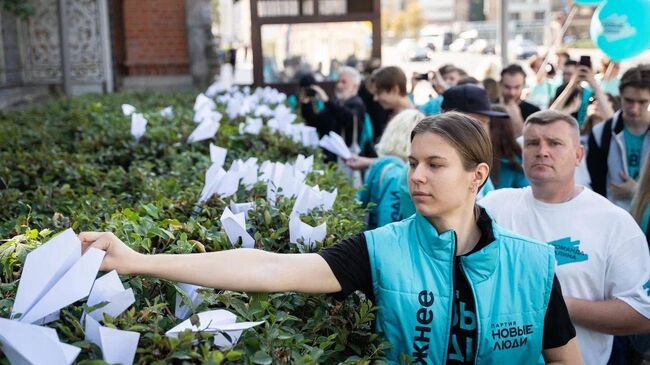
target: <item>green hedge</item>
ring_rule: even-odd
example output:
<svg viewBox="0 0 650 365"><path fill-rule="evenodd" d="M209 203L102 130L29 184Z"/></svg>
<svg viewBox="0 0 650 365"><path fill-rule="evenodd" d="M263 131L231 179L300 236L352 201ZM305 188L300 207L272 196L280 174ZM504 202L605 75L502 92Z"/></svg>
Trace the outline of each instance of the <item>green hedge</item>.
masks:
<svg viewBox="0 0 650 365"><path fill-rule="evenodd" d="M189 144L184 142L196 125L192 122L194 94L138 93L60 99L25 111L0 114L0 245L0 317L9 317L26 254L56 233L70 227L77 232L91 230L112 231L137 251L149 253L181 253L215 251L232 248L218 220L227 203L215 196L196 212L195 205L204 182L205 171L210 165L208 141ZM175 283L144 277L122 277L125 286L134 289L137 303L119 317L105 321L106 326L142 333L135 361L140 364L161 363L369 363L381 358L388 345L371 330L376 308L361 295L353 295L341 303L327 296L292 293L263 294L210 290L204 292L205 301L196 311L222 307L236 314L241 321L266 321L262 325L246 331L233 349L213 348L210 334L188 334L177 339L166 338L163 334L180 321L173 316L176 288ZM258 157L260 161L293 161L298 154L317 154L314 168L326 171L323 175L309 174L306 183L330 190L338 187L338 196L332 212L314 211L301 219L310 224L327 222L328 235L321 246L329 246L364 229L364 212L354 200L354 191L333 165L324 165L321 153L295 143L287 137L273 133L265 127L258 137L238 134L238 125L244 118L229 120L225 115L213 143L228 149L226 167L235 159ZM256 201L256 209L249 213L248 225L253 227L257 248L275 252L298 252L296 245L289 243L289 215L295 199L282 199L274 206L266 202L266 186L259 182L250 193L240 188L234 200L238 202ZM62 309L61 319L48 325L56 329L62 341L82 348L77 363L102 363L99 348L84 341L83 327L80 322L84 301ZM130 135L130 118L123 116L120 106L123 102L132 104L149 119L146 135L137 143ZM174 107L174 119L161 118L156 112L169 105ZM0 363L7 363L7 358L0 356Z"/></svg>

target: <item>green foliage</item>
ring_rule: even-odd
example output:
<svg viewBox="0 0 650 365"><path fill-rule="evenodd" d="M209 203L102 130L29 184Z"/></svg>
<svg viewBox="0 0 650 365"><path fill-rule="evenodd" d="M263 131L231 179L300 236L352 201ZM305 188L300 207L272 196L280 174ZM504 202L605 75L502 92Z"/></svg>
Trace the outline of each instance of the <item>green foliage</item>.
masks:
<svg viewBox="0 0 650 365"><path fill-rule="evenodd" d="M24 20L35 14L35 10L32 4L25 0L0 0L0 4L3 10L13 14Z"/></svg>
<svg viewBox="0 0 650 365"><path fill-rule="evenodd" d="M230 200L224 201L215 196L200 207L195 206L210 162L208 142L189 144L184 142L195 126L191 119L194 95L140 93L64 98L24 111L0 114L0 239L0 316L8 318L26 254L48 240L53 233L72 227L77 231L111 231L137 251L147 253L181 253L218 251L232 248L218 218ZM353 295L340 303L327 296L292 293L262 294L212 290L203 290L204 302L196 311L222 307L231 311L243 321L265 321L263 325L246 331L233 349L218 349L212 346L211 335L184 333L177 339L166 338L164 333L178 323L173 314L177 285L173 283L148 277L122 277L124 284L134 290L137 303L117 318L106 318L104 325L142 333L135 361L141 364L191 363L219 364L226 363L370 363L381 358L388 345L371 330L376 308L361 295ZM313 211L301 219L310 224L327 222L328 233L321 249L363 230L364 210L355 202L353 189L334 166L324 164L320 154L264 128L259 136L239 135L237 126L243 119L229 120L225 117L213 143L228 149L226 167L235 159L255 156L260 160L293 161L298 154L316 154L315 169L324 171L323 175L309 174L307 182L328 190L338 188L338 196L332 212ZM259 182L249 193L242 188L231 198L238 202L255 201L255 209L249 212L248 222L258 248L274 252L297 253L297 246L289 242L288 222L294 199L283 199L274 204L266 201L266 187ZM77 360L81 364L101 363L101 352L97 347L84 341L83 327L79 321L85 305L83 301L62 310L60 320L52 323L62 341L81 347L82 351ZM130 135L130 119L122 115L120 104L129 102L150 121L145 135L137 144ZM174 105L174 119L166 120L156 113L167 105Z"/></svg>

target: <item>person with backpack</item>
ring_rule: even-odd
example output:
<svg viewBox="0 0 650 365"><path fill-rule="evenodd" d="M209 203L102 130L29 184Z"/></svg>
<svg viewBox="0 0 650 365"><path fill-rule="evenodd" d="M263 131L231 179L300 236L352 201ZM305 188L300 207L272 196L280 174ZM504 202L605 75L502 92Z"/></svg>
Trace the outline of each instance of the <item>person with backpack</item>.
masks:
<svg viewBox="0 0 650 365"><path fill-rule="evenodd" d="M641 167L646 159L650 150L650 112L648 108L650 104L650 65L642 64L628 70L623 74L620 84L621 110L611 118L595 126L589 136L586 162L590 177L592 189L624 209L629 210L632 198L636 189Z"/></svg>
<svg viewBox="0 0 650 365"><path fill-rule="evenodd" d="M542 354L546 363L581 364L582 360L557 278L553 250L550 246L509 232L500 228L483 209L476 205L476 195L488 178L492 155L488 133L475 119L459 113L445 113L419 122L410 135L411 150L409 154L409 187L414 197L417 214L407 219L350 237L317 253L284 254L244 248L197 254L141 254L130 248L111 232L84 232L79 235L84 250L90 247L106 251L100 271L116 270L120 275L148 275L169 280L228 290L256 292L285 292L332 293L341 299L360 289L377 307L375 328L391 346L386 352L386 363L447 364L536 364Z"/></svg>

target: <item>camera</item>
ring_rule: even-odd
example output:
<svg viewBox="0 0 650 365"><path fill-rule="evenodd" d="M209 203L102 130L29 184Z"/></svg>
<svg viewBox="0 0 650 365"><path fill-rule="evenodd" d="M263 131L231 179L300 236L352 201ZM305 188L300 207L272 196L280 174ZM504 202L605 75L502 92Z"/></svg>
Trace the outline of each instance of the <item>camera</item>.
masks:
<svg viewBox="0 0 650 365"><path fill-rule="evenodd" d="M414 73L413 78L414 80L419 81L428 81L430 78L430 73Z"/></svg>

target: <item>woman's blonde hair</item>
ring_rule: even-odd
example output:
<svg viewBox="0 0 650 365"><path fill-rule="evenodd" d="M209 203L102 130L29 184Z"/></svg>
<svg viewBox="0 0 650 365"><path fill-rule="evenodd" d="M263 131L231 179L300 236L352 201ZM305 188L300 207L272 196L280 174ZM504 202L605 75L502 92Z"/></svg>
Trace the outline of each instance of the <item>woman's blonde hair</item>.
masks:
<svg viewBox="0 0 650 365"><path fill-rule="evenodd" d="M424 117L422 113L415 109L407 109L394 116L388 123L381 137L379 142L375 147L378 157L389 156L395 156L405 161L407 160L410 153L410 136L413 129Z"/></svg>
<svg viewBox="0 0 650 365"><path fill-rule="evenodd" d="M646 160L642 169L638 184L637 189L632 202L631 211L630 211L635 220L640 224L646 209L650 203L650 158L646 158Z"/></svg>

